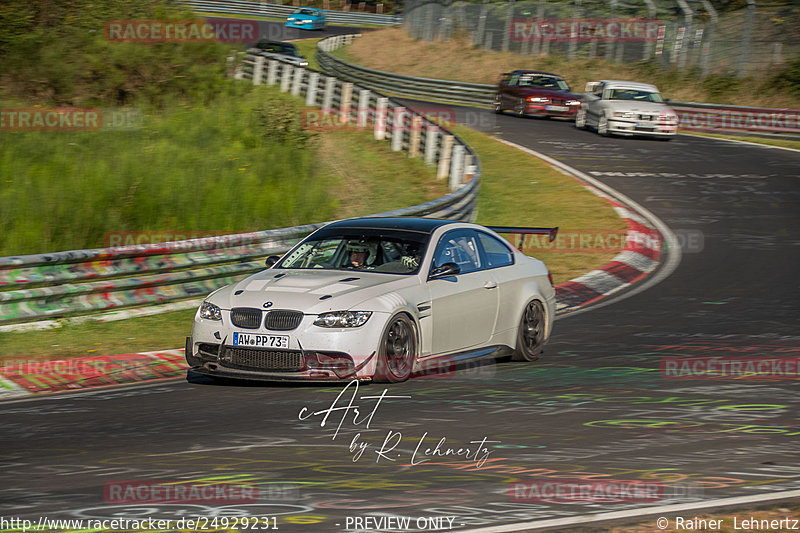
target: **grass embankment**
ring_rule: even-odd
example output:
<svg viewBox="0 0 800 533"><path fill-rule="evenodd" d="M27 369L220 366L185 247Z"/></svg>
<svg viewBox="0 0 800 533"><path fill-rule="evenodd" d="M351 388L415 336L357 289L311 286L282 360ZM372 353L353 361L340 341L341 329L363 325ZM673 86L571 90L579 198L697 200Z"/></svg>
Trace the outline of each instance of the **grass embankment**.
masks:
<svg viewBox="0 0 800 533"><path fill-rule="evenodd" d="M565 231L591 228L595 231L624 231L625 226L605 201L593 195L573 180L535 158L505 145L483 134L459 127L457 133L478 152L483 168L483 181L478 207L480 223L492 225L558 225ZM432 180L431 169L420 162L390 151L387 143L372 141L370 132L334 131L320 133L316 139L321 177L337 184L330 190L338 200L337 218L371 213L416 203L440 196L446 192L444 180ZM23 333L0 333L0 353L5 361L23 358L43 359L123 353L182 347L185 336L190 333L193 310L165 313L157 316L102 323L67 324L60 329ZM545 252L534 254L546 262L558 283L597 267L608 261L618 250L609 249L583 253ZM402 180L396 178L409 173L414 177Z"/></svg>

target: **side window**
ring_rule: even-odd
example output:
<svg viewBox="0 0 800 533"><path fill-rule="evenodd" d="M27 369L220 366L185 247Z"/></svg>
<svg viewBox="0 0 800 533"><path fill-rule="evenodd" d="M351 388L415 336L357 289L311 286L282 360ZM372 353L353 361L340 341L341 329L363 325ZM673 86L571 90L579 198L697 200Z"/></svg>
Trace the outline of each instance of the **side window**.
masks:
<svg viewBox="0 0 800 533"><path fill-rule="evenodd" d="M438 267L445 263L452 262L458 265L462 274L473 272L485 267L482 265L475 232L471 230L462 229L460 230L453 230L446 233L441 237L434 253L434 258L432 268Z"/></svg>
<svg viewBox="0 0 800 533"><path fill-rule="evenodd" d="M517 86L520 78L520 74L513 74L510 78L508 82L509 86L513 87Z"/></svg>
<svg viewBox="0 0 800 533"><path fill-rule="evenodd" d="M477 234L484 251L486 263L486 268L493 268L511 265L514 262L513 255L506 244L494 236L479 231Z"/></svg>

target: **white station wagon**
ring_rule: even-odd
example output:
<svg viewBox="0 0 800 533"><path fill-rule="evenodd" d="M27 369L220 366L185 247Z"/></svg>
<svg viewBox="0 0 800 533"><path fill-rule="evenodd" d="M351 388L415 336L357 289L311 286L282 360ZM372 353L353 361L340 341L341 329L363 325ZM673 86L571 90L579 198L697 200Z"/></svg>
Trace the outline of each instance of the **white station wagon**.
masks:
<svg viewBox="0 0 800 533"><path fill-rule="evenodd" d="M668 141L676 135L678 123L678 115L673 109L666 105L656 86L650 84L630 81L604 80L587 83L583 98L583 104L576 117L576 127L580 129L593 128L598 134L606 136L613 134L629 136L638 135L658 137Z"/></svg>

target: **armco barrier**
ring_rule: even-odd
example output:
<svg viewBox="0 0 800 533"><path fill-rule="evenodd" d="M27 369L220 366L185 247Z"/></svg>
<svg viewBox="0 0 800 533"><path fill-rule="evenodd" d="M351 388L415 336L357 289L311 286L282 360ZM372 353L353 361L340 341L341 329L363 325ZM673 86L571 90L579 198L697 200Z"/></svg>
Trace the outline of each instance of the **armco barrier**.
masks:
<svg viewBox="0 0 800 533"><path fill-rule="evenodd" d="M329 53L331 48L318 46L317 58L321 68L327 73L377 91L404 97L491 108L496 89L494 85L470 83L447 80L413 77L384 71L380 71L349 63ZM747 107L672 101L668 102L680 115L679 129L687 131L726 133L745 133L753 135L768 135L776 137L790 135L800 135L800 110Z"/></svg>
<svg viewBox="0 0 800 533"><path fill-rule="evenodd" d="M80 250L0 258L0 324L9 324L95 313L127 307L160 304L202 297L213 290L264 268L263 257L284 252L300 239L323 224L301 226L159 244ZM255 83L280 84L281 89L306 98L306 104L322 106L320 115L340 123L373 128L376 138L389 140L393 149L424 157L426 162L437 166L439 178L448 178L452 192L446 196L421 204L374 215L413 215L465 220L474 220L475 203L480 183L480 166L476 156L459 138L423 117L410 113L394 101L370 91L316 72L256 56L246 56L235 77ZM350 41L351 37L334 37L337 46Z"/></svg>
<svg viewBox="0 0 800 533"><path fill-rule="evenodd" d="M258 2L238 0L184 0L176 3L189 7L192 11L200 13L215 13L246 16L257 16L284 19L298 7L290 5L270 4ZM377 14L361 12L326 10L325 14L327 23L357 25L394 26L402 23L401 17L394 15Z"/></svg>

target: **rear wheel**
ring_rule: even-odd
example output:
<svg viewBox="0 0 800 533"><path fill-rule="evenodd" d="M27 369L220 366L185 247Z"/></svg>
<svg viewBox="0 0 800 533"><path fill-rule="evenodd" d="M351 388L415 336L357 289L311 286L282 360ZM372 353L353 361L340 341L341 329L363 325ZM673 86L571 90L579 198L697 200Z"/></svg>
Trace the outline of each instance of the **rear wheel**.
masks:
<svg viewBox="0 0 800 533"><path fill-rule="evenodd" d="M503 112L502 105L501 95L499 94L498 93L495 97L493 104L493 109L495 113L499 114Z"/></svg>
<svg viewBox="0 0 800 533"><path fill-rule="evenodd" d="M534 361L539 358L543 350L545 331L545 318L543 306L538 300L531 300L527 305L522 315L518 329L516 350L512 357L513 361Z"/></svg>
<svg viewBox="0 0 800 533"><path fill-rule="evenodd" d="M579 110L576 116L575 122L576 128L581 129L585 129L586 127L586 111L582 109L580 110Z"/></svg>
<svg viewBox="0 0 800 533"><path fill-rule="evenodd" d="M394 383L406 381L412 373L417 344L414 324L407 315L397 315L391 319L383 334L377 356L377 367L374 377L375 382Z"/></svg>

